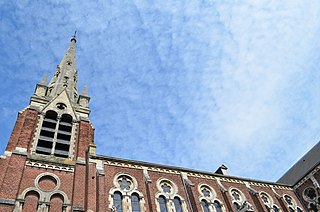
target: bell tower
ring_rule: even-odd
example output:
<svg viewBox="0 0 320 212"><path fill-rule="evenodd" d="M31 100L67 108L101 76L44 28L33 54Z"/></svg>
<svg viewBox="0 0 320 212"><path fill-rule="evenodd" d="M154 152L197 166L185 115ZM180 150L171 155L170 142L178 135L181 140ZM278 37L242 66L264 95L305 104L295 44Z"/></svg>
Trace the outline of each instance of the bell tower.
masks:
<svg viewBox="0 0 320 212"><path fill-rule="evenodd" d="M72 211L85 211L86 158L89 152L95 155L94 129L89 119L90 110L89 105L90 98L85 85L80 95L78 93L78 74L76 66L76 36L74 35L65 54L56 69L49 83L46 77L38 83L27 107L18 113L17 120L5 151L0 160L0 166L2 170L0 174L0 211L49 211Z"/></svg>

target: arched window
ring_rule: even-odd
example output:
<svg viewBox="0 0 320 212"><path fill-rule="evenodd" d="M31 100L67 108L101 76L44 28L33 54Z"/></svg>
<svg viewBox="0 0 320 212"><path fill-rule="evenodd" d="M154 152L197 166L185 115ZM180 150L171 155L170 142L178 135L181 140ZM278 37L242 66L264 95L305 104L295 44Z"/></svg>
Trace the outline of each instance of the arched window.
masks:
<svg viewBox="0 0 320 212"><path fill-rule="evenodd" d="M72 128L72 118L71 116L67 114L63 114L59 123L58 134L57 132L57 137L54 154L55 156L64 157L68 157L70 144Z"/></svg>
<svg viewBox="0 0 320 212"><path fill-rule="evenodd" d="M301 208L297 207L297 212L303 212L303 210Z"/></svg>
<svg viewBox="0 0 320 212"><path fill-rule="evenodd" d="M159 198L160 212L167 212L166 199L164 196L160 196Z"/></svg>
<svg viewBox="0 0 320 212"><path fill-rule="evenodd" d="M57 122L57 113L49 110L50 111L47 111L43 121L40 133L36 150L36 152L41 154L50 155L52 151L54 140L55 133Z"/></svg>
<svg viewBox="0 0 320 212"><path fill-rule="evenodd" d="M240 211L240 205L238 203L234 202L233 205L236 212Z"/></svg>
<svg viewBox="0 0 320 212"><path fill-rule="evenodd" d="M176 212L182 212L182 207L180 198L176 197L174 199L174 203Z"/></svg>
<svg viewBox="0 0 320 212"><path fill-rule="evenodd" d="M206 184L199 184L198 186L198 190L200 195L199 197L199 201L200 201L204 212L205 211L209 211L222 212L223 210L223 206L219 200L217 199L217 195L215 191L210 185Z"/></svg>
<svg viewBox="0 0 320 212"><path fill-rule="evenodd" d="M291 207L289 207L289 211L292 212L296 211Z"/></svg>
<svg viewBox="0 0 320 212"><path fill-rule="evenodd" d="M127 173L121 172L119 172L114 176L113 181L114 187L111 188L109 192L109 196L110 202L114 201L113 202L112 208L109 209L117 209L117 212L124 210L127 210L133 212L139 212L143 210L145 202L143 195L138 189L138 183L136 179L132 176ZM131 205L130 207L128 206Z"/></svg>
<svg viewBox="0 0 320 212"><path fill-rule="evenodd" d="M204 212L209 212L209 206L207 202L208 201L202 200L201 203L202 207Z"/></svg>
<svg viewBox="0 0 320 212"><path fill-rule="evenodd" d="M215 201L214 200L214 205L216 212L222 212L222 207L220 203L221 202Z"/></svg>
<svg viewBox="0 0 320 212"><path fill-rule="evenodd" d="M70 143L72 132L72 116L65 114L62 115L60 121L58 118L56 112L50 110L47 111L44 119L42 125L36 149L36 153L48 155L54 155L60 157L68 158L69 155Z"/></svg>
<svg viewBox="0 0 320 212"><path fill-rule="evenodd" d="M278 207L274 205L273 207L273 211L275 212L279 212L279 211Z"/></svg>
<svg viewBox="0 0 320 212"><path fill-rule="evenodd" d="M114 195L114 199L113 197L114 202L113 204L114 206L117 210L117 212L122 212L122 196L120 192L115 192Z"/></svg>
<svg viewBox="0 0 320 212"><path fill-rule="evenodd" d="M140 202L139 195L135 193L133 193L131 197L132 212L140 212Z"/></svg>

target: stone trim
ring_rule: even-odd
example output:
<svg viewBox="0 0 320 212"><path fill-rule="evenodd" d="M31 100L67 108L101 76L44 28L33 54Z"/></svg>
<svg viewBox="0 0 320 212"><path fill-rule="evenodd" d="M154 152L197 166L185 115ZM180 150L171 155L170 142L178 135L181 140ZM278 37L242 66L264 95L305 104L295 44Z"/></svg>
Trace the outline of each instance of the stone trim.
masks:
<svg viewBox="0 0 320 212"><path fill-rule="evenodd" d="M270 184L261 182L253 182L249 180L251 179L245 180L247 179L240 179L228 177L224 177L212 175L207 174L199 172L200 173L190 172L185 172L178 170L169 169L157 167L148 166L130 163L131 162L119 162L107 160L104 160L104 164L112 166L122 167L129 168L145 170L150 171L181 175L182 172L186 174L187 176L200 178L205 179L217 180L215 179L219 178L220 181L225 182L240 184L247 184L251 186L254 186L271 188L271 187L282 190L293 190L293 188L289 186L281 185L275 185L271 183ZM95 158L97 157L92 157Z"/></svg>
<svg viewBox="0 0 320 212"><path fill-rule="evenodd" d="M15 200L11 199L4 198L0 198L0 204L11 205L15 205Z"/></svg>
<svg viewBox="0 0 320 212"><path fill-rule="evenodd" d="M38 162L30 161L27 160L26 162L26 166L28 166L40 168L56 170L68 172L74 172L74 167L63 166L55 164L42 163Z"/></svg>
<svg viewBox="0 0 320 212"><path fill-rule="evenodd" d="M296 189L300 187L302 185L308 180L312 177L311 176L315 175L320 169L320 165L319 165L313 169L310 174L309 174L303 178L296 184L295 184L293 188Z"/></svg>

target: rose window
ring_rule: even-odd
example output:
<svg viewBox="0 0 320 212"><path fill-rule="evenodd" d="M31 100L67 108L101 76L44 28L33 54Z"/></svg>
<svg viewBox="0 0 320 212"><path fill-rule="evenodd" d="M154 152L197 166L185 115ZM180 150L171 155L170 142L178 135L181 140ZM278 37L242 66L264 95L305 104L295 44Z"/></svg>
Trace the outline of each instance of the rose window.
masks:
<svg viewBox="0 0 320 212"><path fill-rule="evenodd" d="M127 177L123 176L120 176L122 177L119 177L118 182L120 186L120 189L123 190L130 190L130 189L132 185L131 179L130 181Z"/></svg>
<svg viewBox="0 0 320 212"><path fill-rule="evenodd" d="M305 188L304 195L310 199L310 200L314 200L317 196L316 191L314 188L307 188L306 190Z"/></svg>
<svg viewBox="0 0 320 212"><path fill-rule="evenodd" d="M210 193L209 189L205 188L204 188L201 190L204 197L210 197Z"/></svg>
<svg viewBox="0 0 320 212"><path fill-rule="evenodd" d="M232 195L234 200L236 201L240 201L240 195L237 191L233 190L235 191L232 191Z"/></svg>
<svg viewBox="0 0 320 212"><path fill-rule="evenodd" d="M167 184L167 183L163 183L165 184L161 185L161 187L164 193L170 193L171 192L171 188L170 185Z"/></svg>
<svg viewBox="0 0 320 212"><path fill-rule="evenodd" d="M291 197L287 195L285 197L285 202L286 200L287 204L292 206L293 205L293 201Z"/></svg>

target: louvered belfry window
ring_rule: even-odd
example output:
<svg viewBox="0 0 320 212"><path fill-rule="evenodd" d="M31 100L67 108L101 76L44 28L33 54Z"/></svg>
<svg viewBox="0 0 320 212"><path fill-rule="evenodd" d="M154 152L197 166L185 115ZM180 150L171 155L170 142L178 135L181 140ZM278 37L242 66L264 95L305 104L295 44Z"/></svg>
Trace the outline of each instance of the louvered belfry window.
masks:
<svg viewBox="0 0 320 212"><path fill-rule="evenodd" d="M36 153L47 155L53 155L59 157L68 158L69 156L70 143L72 131L72 117L67 114L63 114L59 120L56 112L49 110L51 111L47 111L44 119L42 125L36 149Z"/></svg>

